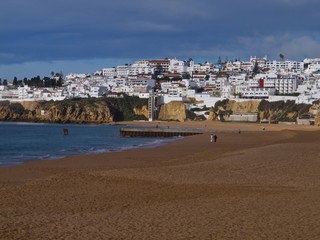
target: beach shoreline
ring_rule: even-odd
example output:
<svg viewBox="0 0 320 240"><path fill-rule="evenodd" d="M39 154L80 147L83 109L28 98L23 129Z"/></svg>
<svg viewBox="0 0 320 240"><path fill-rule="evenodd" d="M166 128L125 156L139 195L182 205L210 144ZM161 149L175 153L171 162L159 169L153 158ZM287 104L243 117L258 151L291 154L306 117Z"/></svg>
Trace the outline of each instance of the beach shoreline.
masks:
<svg viewBox="0 0 320 240"><path fill-rule="evenodd" d="M203 128L209 131L203 134L191 136L155 148L133 149L124 151L72 156L51 161L31 161L20 165L0 168L0 205L2 212L0 219L0 239L186 239L317 239L320 231L316 226L320 216L320 207L316 204L320 199L320 184L317 177L320 169L318 148L320 141L317 127L310 126L272 125L266 124L214 123L205 121L180 123L174 122L127 122L122 125L161 126ZM216 143L210 141L210 131L217 131L218 139Z"/></svg>

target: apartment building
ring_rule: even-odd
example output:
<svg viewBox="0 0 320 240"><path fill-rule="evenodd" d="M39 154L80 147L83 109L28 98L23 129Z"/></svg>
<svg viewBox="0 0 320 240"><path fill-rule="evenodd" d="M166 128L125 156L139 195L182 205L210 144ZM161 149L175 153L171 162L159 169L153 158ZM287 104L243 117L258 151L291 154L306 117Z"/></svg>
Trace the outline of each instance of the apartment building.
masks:
<svg viewBox="0 0 320 240"><path fill-rule="evenodd" d="M275 71L288 71L293 72L291 71L298 72L302 72L304 68L304 64L303 62L291 61L278 61L272 60L274 61L267 60L265 66L269 69Z"/></svg>
<svg viewBox="0 0 320 240"><path fill-rule="evenodd" d="M292 94L296 92L298 85L298 81L297 77L291 76L280 76L279 78L275 79L275 87L276 91L280 94Z"/></svg>

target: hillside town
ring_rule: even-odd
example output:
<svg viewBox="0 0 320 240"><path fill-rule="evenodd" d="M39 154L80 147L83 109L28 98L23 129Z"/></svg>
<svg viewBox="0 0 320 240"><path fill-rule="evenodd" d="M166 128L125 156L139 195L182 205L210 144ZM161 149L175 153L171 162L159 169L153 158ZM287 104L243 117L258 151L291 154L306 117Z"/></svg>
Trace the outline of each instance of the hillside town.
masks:
<svg viewBox="0 0 320 240"><path fill-rule="evenodd" d="M80 98L120 97L124 94L141 98L149 98L151 94L156 94L161 104L173 101L185 101L191 98L202 102L203 106L212 107L219 100L228 99L243 101L265 99L269 101L292 100L298 103L305 103L310 104L320 98L320 58L310 59L305 59L301 62L286 60L282 56L281 60L268 60L266 56L262 58L252 57L247 61L236 60L232 61L220 59L215 63L206 62L202 63L196 63L191 59L186 60L170 59L142 60L120 66L104 68L92 74L71 73L66 75L54 74L48 78L39 81L55 80L55 83L61 80L60 84L44 84L32 87L26 80L18 82L0 81L0 101L7 100L12 102L45 100L44 101Z"/></svg>

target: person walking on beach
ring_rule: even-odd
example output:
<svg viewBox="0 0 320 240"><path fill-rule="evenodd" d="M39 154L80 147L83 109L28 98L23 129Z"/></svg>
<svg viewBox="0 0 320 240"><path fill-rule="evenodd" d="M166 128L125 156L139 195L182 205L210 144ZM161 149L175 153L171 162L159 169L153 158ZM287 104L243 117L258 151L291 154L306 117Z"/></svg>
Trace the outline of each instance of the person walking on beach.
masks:
<svg viewBox="0 0 320 240"><path fill-rule="evenodd" d="M214 135L213 138L214 138L214 142L217 142L217 137L218 139L217 135Z"/></svg>
<svg viewBox="0 0 320 240"><path fill-rule="evenodd" d="M211 134L210 137L210 142L213 142L213 134Z"/></svg>

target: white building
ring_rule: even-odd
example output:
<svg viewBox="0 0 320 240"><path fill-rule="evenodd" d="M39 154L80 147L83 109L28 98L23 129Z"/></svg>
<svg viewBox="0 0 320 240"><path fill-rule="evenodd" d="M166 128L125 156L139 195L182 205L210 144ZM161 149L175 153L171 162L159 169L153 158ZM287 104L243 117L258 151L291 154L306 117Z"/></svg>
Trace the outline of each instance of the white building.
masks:
<svg viewBox="0 0 320 240"><path fill-rule="evenodd" d="M275 82L275 88L279 95L280 94L292 94L296 92L298 85L298 81L296 77L286 76L281 76L281 77L276 79Z"/></svg>
<svg viewBox="0 0 320 240"><path fill-rule="evenodd" d="M106 76L108 78L114 78L116 75L116 68L114 67L110 67L112 68L103 68L102 71L103 76Z"/></svg>
<svg viewBox="0 0 320 240"><path fill-rule="evenodd" d="M174 73L183 73L185 69L185 65L184 61L179 60L175 59L170 59L169 72Z"/></svg>
<svg viewBox="0 0 320 240"><path fill-rule="evenodd" d="M255 88L248 88L244 90L243 90L242 94L242 98L250 98L257 99L268 98L269 96L269 91L265 90L267 89Z"/></svg>
<svg viewBox="0 0 320 240"><path fill-rule="evenodd" d="M313 59L304 59L303 61L305 68L306 66L305 71L305 73L309 75L309 74L313 74L312 73L317 71L320 70L320 58L317 58Z"/></svg>
<svg viewBox="0 0 320 240"><path fill-rule="evenodd" d="M246 79L246 74L235 74L230 76L229 75L228 82L231 84L236 85L240 85L244 83Z"/></svg>
<svg viewBox="0 0 320 240"><path fill-rule="evenodd" d="M266 67L274 71L283 71L298 72L302 72L304 68L304 64L303 62L291 61L287 61L289 60L284 61L268 60L266 63Z"/></svg>

